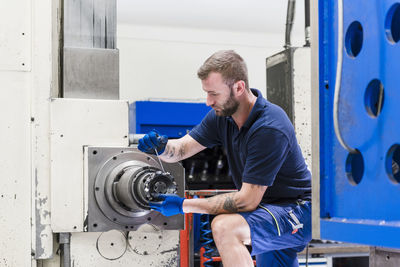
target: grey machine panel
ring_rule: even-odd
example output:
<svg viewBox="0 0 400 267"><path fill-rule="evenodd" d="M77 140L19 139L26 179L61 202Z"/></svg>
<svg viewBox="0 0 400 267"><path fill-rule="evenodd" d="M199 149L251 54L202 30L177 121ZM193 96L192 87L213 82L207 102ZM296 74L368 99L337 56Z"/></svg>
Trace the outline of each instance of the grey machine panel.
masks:
<svg viewBox="0 0 400 267"><path fill-rule="evenodd" d="M290 48L285 50L266 59L267 90L267 100L281 107L287 114L292 123L294 122L293 99L293 82L292 61L293 51L297 48Z"/></svg>
<svg viewBox="0 0 400 267"><path fill-rule="evenodd" d="M119 99L119 50L115 49L80 48L64 47L63 82L63 96L66 98L78 98L101 99Z"/></svg>
<svg viewBox="0 0 400 267"><path fill-rule="evenodd" d="M87 162L88 174L88 204L87 231L92 232L108 231L114 229L128 231L137 230L140 225L147 224L151 224L163 229L169 230L184 229L184 215L178 215L167 217L155 211L151 211L148 205L148 201L157 201L152 196L151 192L162 193L175 193L183 197L184 195L184 170L180 163L163 163L164 171L155 157L139 152L136 148L100 147L88 147L87 152L88 164Z"/></svg>
<svg viewBox="0 0 400 267"><path fill-rule="evenodd" d="M393 249L389 248L377 247L371 247L369 261L369 266L372 267L383 267L381 266L390 267L396 267L400 266L400 250Z"/></svg>
<svg viewBox="0 0 400 267"><path fill-rule="evenodd" d="M98 48L111 49L116 49L116 0L64 0L63 25L63 37L64 47Z"/></svg>
<svg viewBox="0 0 400 267"><path fill-rule="evenodd" d="M108 99L119 99L119 52L116 48L116 0L64 0L63 7L62 70L62 85L61 96L65 98Z"/></svg>

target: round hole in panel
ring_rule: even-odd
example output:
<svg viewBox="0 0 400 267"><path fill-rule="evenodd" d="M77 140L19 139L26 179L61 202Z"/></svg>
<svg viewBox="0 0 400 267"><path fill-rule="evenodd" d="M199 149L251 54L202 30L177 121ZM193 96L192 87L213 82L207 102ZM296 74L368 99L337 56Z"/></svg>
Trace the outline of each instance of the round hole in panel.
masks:
<svg viewBox="0 0 400 267"><path fill-rule="evenodd" d="M372 117L376 118L380 113L383 107L384 101L384 88L382 84L378 79L373 79L368 85L365 92L364 97L364 102L367 113Z"/></svg>
<svg viewBox="0 0 400 267"><path fill-rule="evenodd" d="M400 38L400 3L395 3L389 10L386 16L385 23L385 29L386 35L388 39L391 43L395 43L399 42Z"/></svg>
<svg viewBox="0 0 400 267"><path fill-rule="evenodd" d="M363 43L363 29L361 23L357 21L355 21L351 23L346 32L345 41L345 48L347 53L350 57L354 58L360 53Z"/></svg>
<svg viewBox="0 0 400 267"><path fill-rule="evenodd" d="M357 153L349 153L346 160L346 166L345 168L347 177L349 181L352 185L356 185L360 183L362 179L364 172L364 162L362 154L357 150Z"/></svg>
<svg viewBox="0 0 400 267"><path fill-rule="evenodd" d="M162 244L167 242L168 244L169 240L162 238L164 231L160 229L157 226L149 224L143 224L135 231L129 231L128 236L129 244L133 252L139 255L153 255L159 252L162 248Z"/></svg>
<svg viewBox="0 0 400 267"><path fill-rule="evenodd" d="M400 183L400 146L399 144L395 144L388 150L385 163L386 171L391 181L396 184Z"/></svg>
<svg viewBox="0 0 400 267"><path fill-rule="evenodd" d="M128 247L128 243L126 239L125 234L119 231L115 230L110 231L101 233L98 238L96 242L96 247L99 254L104 258L108 260L115 260L121 258L125 253Z"/></svg>

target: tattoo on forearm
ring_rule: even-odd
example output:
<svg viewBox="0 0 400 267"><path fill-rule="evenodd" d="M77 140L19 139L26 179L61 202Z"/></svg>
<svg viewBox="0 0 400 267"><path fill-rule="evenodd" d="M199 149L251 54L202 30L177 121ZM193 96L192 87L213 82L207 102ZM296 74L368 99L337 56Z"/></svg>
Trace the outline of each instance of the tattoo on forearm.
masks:
<svg viewBox="0 0 400 267"><path fill-rule="evenodd" d="M211 214L215 214L221 209L222 199L221 199L217 197L216 198L212 197L213 198L208 198L208 201L211 203L215 202L213 203L215 204L211 207L210 212Z"/></svg>
<svg viewBox="0 0 400 267"><path fill-rule="evenodd" d="M185 152L185 148L184 144L180 145L181 144L168 144L165 150L165 156L170 159L176 157L178 161L179 160L183 158L184 158Z"/></svg>
<svg viewBox="0 0 400 267"><path fill-rule="evenodd" d="M186 145L182 144L179 149L179 156L180 158L184 158L185 152L185 146Z"/></svg>
<svg viewBox="0 0 400 267"><path fill-rule="evenodd" d="M235 200L235 193L231 194L226 194L214 196L215 197L208 198L208 202L212 205L210 205L210 211L209 209L210 214L216 214L229 212L227 213L236 213L241 209L238 205Z"/></svg>
<svg viewBox="0 0 400 267"><path fill-rule="evenodd" d="M234 198L230 196L227 196L225 200L223 205L223 209L224 209L229 212L235 213L238 212L238 209L235 202Z"/></svg>
<svg viewBox="0 0 400 267"><path fill-rule="evenodd" d="M172 146L169 150L167 156L169 158L170 158L174 157L175 153L175 147Z"/></svg>

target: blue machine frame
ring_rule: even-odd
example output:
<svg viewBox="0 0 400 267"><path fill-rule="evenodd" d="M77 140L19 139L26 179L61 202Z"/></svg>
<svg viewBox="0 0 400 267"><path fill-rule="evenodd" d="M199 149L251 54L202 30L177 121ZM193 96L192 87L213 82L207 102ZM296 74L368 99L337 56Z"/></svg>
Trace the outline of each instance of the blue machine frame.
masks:
<svg viewBox="0 0 400 267"><path fill-rule="evenodd" d="M160 133L166 135L170 138L178 138L183 136L202 120L205 115L212 109L204 103L172 102L150 101L137 101L130 105L130 127L129 132L132 133L144 134L154 129Z"/></svg>
<svg viewBox="0 0 400 267"><path fill-rule="evenodd" d="M338 110L339 123L343 138L349 146L357 149L360 154L351 154L340 145L334 131L333 118L334 91L335 85L337 57L338 16L337 0L319 0L319 82L320 124L320 220L321 238L356 243L396 248L400 248L400 175L395 166L400 163L400 56L400 1L379 0L371 1L359 0L343 1L343 38L344 42L341 86ZM383 95L378 95L382 88L380 83L383 87Z"/></svg>

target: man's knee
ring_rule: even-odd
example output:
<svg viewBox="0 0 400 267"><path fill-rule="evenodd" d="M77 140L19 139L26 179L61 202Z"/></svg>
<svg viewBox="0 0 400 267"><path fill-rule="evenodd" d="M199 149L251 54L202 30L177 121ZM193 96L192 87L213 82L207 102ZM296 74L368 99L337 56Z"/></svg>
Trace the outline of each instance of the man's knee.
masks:
<svg viewBox="0 0 400 267"><path fill-rule="evenodd" d="M222 214L215 217L211 223L211 227L213 235L215 242L220 243L225 241L232 242L236 240L240 242L246 243L250 243L250 230L248 225L244 218L237 214L233 215L234 214Z"/></svg>
<svg viewBox="0 0 400 267"><path fill-rule="evenodd" d="M218 215L212 220L211 227L213 235L213 237L217 242L219 238L225 235L229 235L228 230L229 232L229 229L227 225L229 224L229 219L228 221L225 215Z"/></svg>

